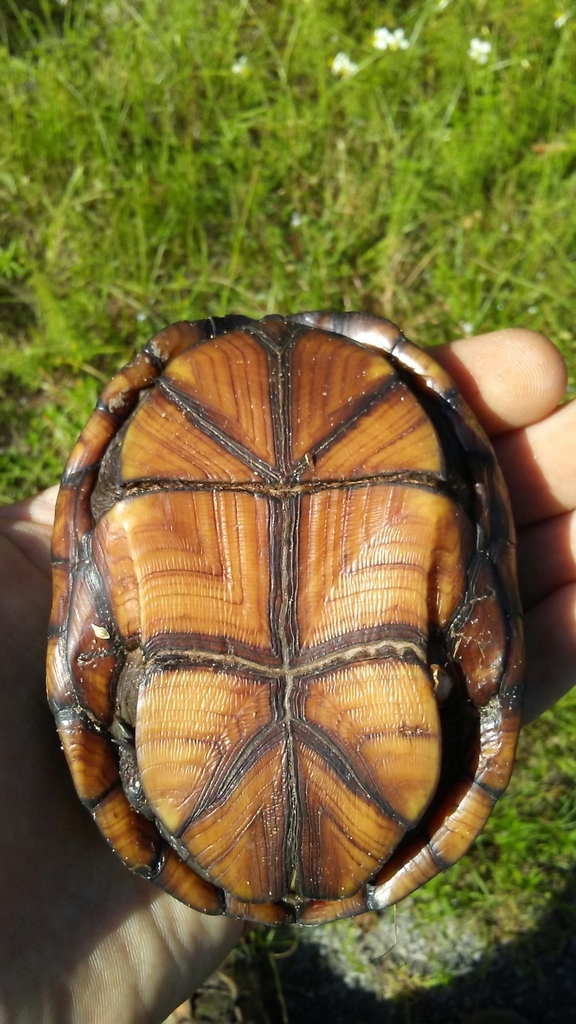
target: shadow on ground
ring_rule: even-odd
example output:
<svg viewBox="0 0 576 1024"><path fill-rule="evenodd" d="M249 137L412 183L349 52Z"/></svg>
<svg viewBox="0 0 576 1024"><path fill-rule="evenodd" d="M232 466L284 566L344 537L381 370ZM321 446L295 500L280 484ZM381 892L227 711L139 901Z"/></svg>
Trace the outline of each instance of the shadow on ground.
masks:
<svg viewBox="0 0 576 1024"><path fill-rule="evenodd" d="M320 1015L333 1024L347 1024L351 1019L360 1024L563 1024L576 1019L576 871L568 879L566 887L542 917L537 927L513 940L476 953L473 964L444 984L432 981L424 986L410 974L410 947L404 966L396 954L369 964L368 980L361 969L367 943L359 927L357 949L346 932L346 961L353 964L352 971L342 972L337 947L318 944L310 933L298 941L290 955L274 956L264 938L238 951L193 999L193 1021L238 1022L261 1024L317 1024ZM405 979L405 988L393 998L386 996L394 973Z"/></svg>

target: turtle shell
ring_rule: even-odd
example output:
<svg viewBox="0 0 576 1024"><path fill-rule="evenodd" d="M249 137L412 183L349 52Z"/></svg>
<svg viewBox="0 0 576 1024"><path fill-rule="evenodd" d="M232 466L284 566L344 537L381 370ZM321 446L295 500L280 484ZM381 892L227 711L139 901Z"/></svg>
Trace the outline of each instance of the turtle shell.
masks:
<svg viewBox="0 0 576 1024"><path fill-rule="evenodd" d="M503 479L488 441L447 374L388 321L358 314L304 313L255 321L239 316L178 323L160 332L106 387L66 466L59 495L53 543L54 597L49 643L48 693L77 792L113 848L128 866L197 910L272 924L314 924L392 905L461 857L479 832L510 778L520 722L522 635L512 519Z"/></svg>

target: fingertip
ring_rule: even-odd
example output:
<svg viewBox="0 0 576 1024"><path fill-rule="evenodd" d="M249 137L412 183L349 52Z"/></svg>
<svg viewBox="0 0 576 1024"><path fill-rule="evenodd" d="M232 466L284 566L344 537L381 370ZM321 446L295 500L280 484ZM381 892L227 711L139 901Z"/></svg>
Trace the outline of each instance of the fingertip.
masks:
<svg viewBox="0 0 576 1024"><path fill-rule="evenodd" d="M0 535L4 536L27 557L30 562L47 577L51 577L50 544L54 520L54 508L58 490L57 485L14 504L0 508Z"/></svg>
<svg viewBox="0 0 576 1024"><path fill-rule="evenodd" d="M496 434L536 422L547 416L557 407L565 392L567 381L567 371L562 355L550 340L540 333L522 328L509 328L440 346L434 350L434 355L453 377L465 399L479 417L490 434Z"/></svg>
<svg viewBox="0 0 576 1024"><path fill-rule="evenodd" d="M54 519L54 509L60 485L54 485L41 492L10 505L0 507L0 518L14 520L27 521L41 525L52 526Z"/></svg>

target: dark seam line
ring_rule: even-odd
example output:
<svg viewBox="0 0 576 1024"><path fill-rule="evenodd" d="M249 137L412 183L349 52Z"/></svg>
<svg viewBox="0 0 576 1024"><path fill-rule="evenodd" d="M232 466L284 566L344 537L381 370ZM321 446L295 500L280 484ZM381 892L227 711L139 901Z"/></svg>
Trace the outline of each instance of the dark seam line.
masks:
<svg viewBox="0 0 576 1024"><path fill-rule="evenodd" d="M68 723L79 722L86 727L87 730L95 734L102 736L106 739L110 740L109 729L107 725L90 716L88 710L83 707L74 691L76 702L65 705L55 714L57 725L62 725L63 727Z"/></svg>
<svg viewBox="0 0 576 1024"><path fill-rule="evenodd" d="M96 798L86 799L81 798L83 805L89 809L93 813L97 808L115 789L119 789L123 794L124 792L120 779L119 778L105 790Z"/></svg>
<svg viewBox="0 0 576 1024"><path fill-rule="evenodd" d="M504 791L504 787L495 788L489 785L479 778L474 777L474 784L476 785L489 795L494 801L498 800Z"/></svg>
<svg viewBox="0 0 576 1024"><path fill-rule="evenodd" d="M323 455L338 442L341 436L351 428L377 405L378 401L383 398L390 392L404 385L395 371L391 376L386 379L379 387L361 398L348 417L340 423L329 433L309 449L307 456L314 456ZM308 468L307 464L302 468Z"/></svg>
<svg viewBox="0 0 576 1024"><path fill-rule="evenodd" d="M409 824L382 796L379 792L368 785L358 774L348 759L322 730L302 721L294 722L295 731L299 736L301 741L318 754L326 764L330 767L349 790L357 795L368 796L375 805L388 817L401 827L404 831L408 831Z"/></svg>
<svg viewBox="0 0 576 1024"><path fill-rule="evenodd" d="M452 862L446 860L440 855L435 846L432 839L430 837L427 847L431 853L432 857L439 869L439 870L443 871L451 866Z"/></svg>
<svg viewBox="0 0 576 1024"><path fill-rule="evenodd" d="M226 451L233 455L251 469L266 478L271 482L278 480L279 476L278 472L252 452L240 442L226 434L219 426L206 416L201 405L161 377L157 385L162 393L180 409L190 420L213 440L221 444Z"/></svg>
<svg viewBox="0 0 576 1024"><path fill-rule="evenodd" d="M283 741L283 731L276 720L272 720L250 738L219 778L217 771L212 777L202 800L188 817L173 833L175 838L180 839L189 827L205 813L230 798L239 785L239 778L245 770L246 765L250 766L250 756L256 754L258 757Z"/></svg>
<svg viewBox="0 0 576 1024"><path fill-rule="evenodd" d="M121 424L132 409L133 408L126 409L124 402L122 412L116 413L110 407L100 396L95 405L95 410L103 413L110 417L115 423ZM127 389L130 396L135 396L135 393L144 390L142 387L134 387L131 389Z"/></svg>
<svg viewBox="0 0 576 1024"><path fill-rule="evenodd" d="M118 500L128 499L144 493L179 491L194 491L205 492L226 491L257 495L279 499L327 491L359 489L377 485L414 487L451 496L445 481L431 473L392 471L391 472L339 480L322 480L283 485L278 482L263 483L248 481L235 481L191 480L180 478L159 478L155 477L141 478L123 485L123 496Z"/></svg>
<svg viewBox="0 0 576 1024"><path fill-rule="evenodd" d="M307 678L361 663L392 659L428 667L423 650L420 659L411 648L418 645L414 637L401 637L397 639L388 637L369 643L372 649L368 655L362 651L363 642L357 640L349 645L316 657L312 654L309 661L287 667L280 664L274 666L240 655L228 655L208 650L181 650L155 651L152 655L144 653L148 659L147 672L164 668L209 668L235 674L247 673L257 676L265 676L267 681L283 678L286 674L300 678ZM404 644L408 650L402 652L398 648ZM167 640L176 639L165 634Z"/></svg>
<svg viewBox="0 0 576 1024"><path fill-rule="evenodd" d="M101 457L98 460L85 466L80 470L74 472L68 473L65 472L61 481L61 487L70 488L77 488L78 484L82 483L84 477L97 470L101 463Z"/></svg>
<svg viewBox="0 0 576 1024"><path fill-rule="evenodd" d="M165 360L163 360L152 351L151 346L151 341L141 350L147 356L154 368L158 370L159 375L163 372L171 357L169 357ZM150 387L156 382L157 378L155 378L154 382L151 382Z"/></svg>

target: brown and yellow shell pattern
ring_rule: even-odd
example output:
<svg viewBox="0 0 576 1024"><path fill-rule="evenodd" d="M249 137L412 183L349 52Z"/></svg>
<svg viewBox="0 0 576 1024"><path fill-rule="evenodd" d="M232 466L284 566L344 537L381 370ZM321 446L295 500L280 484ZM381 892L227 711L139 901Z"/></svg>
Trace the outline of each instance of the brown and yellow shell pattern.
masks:
<svg viewBox="0 0 576 1024"><path fill-rule="evenodd" d="M178 323L160 332L107 386L68 461L58 500L53 545L54 593L48 660L48 696L77 791L113 848L128 866L196 909L271 924L314 924L392 905L462 856L481 829L511 774L520 720L522 633L515 570L515 543L508 498L491 447L447 374L388 321L359 314L306 313L255 321L239 316Z"/></svg>

